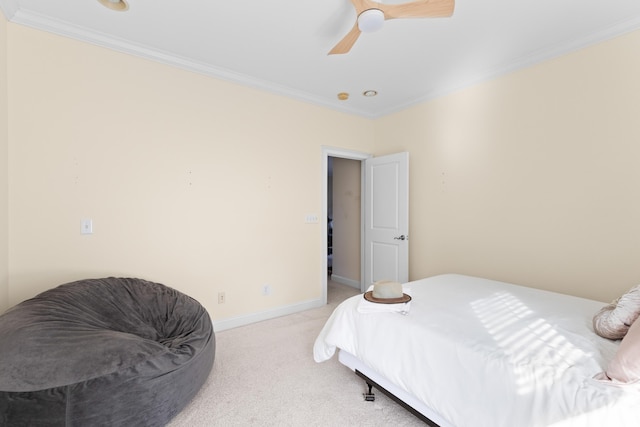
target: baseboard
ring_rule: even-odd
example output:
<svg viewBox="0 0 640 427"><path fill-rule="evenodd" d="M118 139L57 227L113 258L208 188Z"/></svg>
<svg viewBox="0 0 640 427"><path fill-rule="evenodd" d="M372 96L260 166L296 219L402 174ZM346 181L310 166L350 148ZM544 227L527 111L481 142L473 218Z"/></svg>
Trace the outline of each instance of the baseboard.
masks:
<svg viewBox="0 0 640 427"><path fill-rule="evenodd" d="M347 285L356 289L360 290L361 287L360 282L355 280L332 274L331 276L331 280L341 284Z"/></svg>
<svg viewBox="0 0 640 427"><path fill-rule="evenodd" d="M279 317L297 313L311 309L322 307L324 305L321 299L316 299L300 303L281 307L247 315L213 321L213 327L215 332L219 332L225 330L247 325L254 323Z"/></svg>

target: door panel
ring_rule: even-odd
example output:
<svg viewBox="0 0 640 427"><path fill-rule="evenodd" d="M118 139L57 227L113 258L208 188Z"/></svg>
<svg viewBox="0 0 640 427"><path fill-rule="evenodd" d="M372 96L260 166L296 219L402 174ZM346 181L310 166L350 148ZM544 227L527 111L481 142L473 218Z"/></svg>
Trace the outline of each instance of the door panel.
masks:
<svg viewBox="0 0 640 427"><path fill-rule="evenodd" d="M364 284L365 288L376 281L381 280L393 280L403 283L408 281L408 268L409 246L407 238L408 234L408 153L404 152L391 155L372 158L365 161L365 244L364 253L365 271Z"/></svg>
<svg viewBox="0 0 640 427"><path fill-rule="evenodd" d="M377 230L397 230L399 226L397 192L399 176L398 164L396 162L378 164L371 164L371 174L373 182L372 189L372 209L371 213L372 217L372 227Z"/></svg>
<svg viewBox="0 0 640 427"><path fill-rule="evenodd" d="M391 245L383 243L373 242L372 245L372 268L373 272L372 277L376 278L372 281L379 280L383 280L386 278L397 280L394 278L398 277L399 261L399 251L397 245Z"/></svg>

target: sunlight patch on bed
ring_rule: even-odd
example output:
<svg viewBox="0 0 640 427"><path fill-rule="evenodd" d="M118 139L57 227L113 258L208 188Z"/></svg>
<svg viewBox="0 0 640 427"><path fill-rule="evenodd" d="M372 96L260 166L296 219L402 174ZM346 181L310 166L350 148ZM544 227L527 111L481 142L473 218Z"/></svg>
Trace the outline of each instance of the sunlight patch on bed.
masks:
<svg viewBox="0 0 640 427"><path fill-rule="evenodd" d="M489 297L471 302L472 308L485 328L495 341L513 367L513 371L516 381L518 394L524 394L529 393L541 387L547 387L562 376L563 372L586 355L583 351L573 345L561 333L545 320L536 316L536 313L511 294L503 291L495 293Z"/></svg>

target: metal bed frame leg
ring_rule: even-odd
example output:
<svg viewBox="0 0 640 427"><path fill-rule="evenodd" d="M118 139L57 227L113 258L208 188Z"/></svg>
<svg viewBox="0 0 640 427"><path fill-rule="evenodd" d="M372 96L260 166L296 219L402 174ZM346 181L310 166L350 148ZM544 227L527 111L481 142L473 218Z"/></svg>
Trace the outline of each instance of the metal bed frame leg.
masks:
<svg viewBox="0 0 640 427"><path fill-rule="evenodd" d="M375 401L375 395L372 391L373 385L367 381L366 382L366 383L368 387L368 391L367 393L363 393L364 399L366 401L372 402Z"/></svg>
<svg viewBox="0 0 640 427"><path fill-rule="evenodd" d="M439 425L434 422L397 397L364 374L360 370L355 370L355 373L365 381L369 389L368 393L363 393L364 399L366 401L375 401L375 396L371 389L374 387L380 391L409 411L419 419L429 426L434 427L439 427Z"/></svg>

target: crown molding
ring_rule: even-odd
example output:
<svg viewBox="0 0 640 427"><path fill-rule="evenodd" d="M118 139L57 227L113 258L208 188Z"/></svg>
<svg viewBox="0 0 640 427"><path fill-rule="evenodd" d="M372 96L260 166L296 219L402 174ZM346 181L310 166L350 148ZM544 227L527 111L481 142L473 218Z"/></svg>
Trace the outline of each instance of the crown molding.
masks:
<svg viewBox="0 0 640 427"><path fill-rule="evenodd" d="M20 9L17 0L0 0L0 8L10 22L19 24L110 49L223 80L346 113L374 119L398 112L411 107L461 90L469 87L504 75L578 50L625 34L640 29L640 17L622 21L601 29L596 32L561 45L550 46L523 57L477 73L463 81L459 81L435 90L402 104L374 113L357 109L343 103L337 104L332 100L316 96L312 94L219 67L213 66L182 57L170 52L141 45L46 16Z"/></svg>
<svg viewBox="0 0 640 427"><path fill-rule="evenodd" d="M308 93L236 72L185 58L170 52L134 43L128 40L123 39L39 14L22 10L17 10L10 22L95 45L179 68L249 87L339 111L371 118L373 117L370 113L361 111L347 106L337 105L330 100L321 98Z"/></svg>
<svg viewBox="0 0 640 427"><path fill-rule="evenodd" d="M0 9L3 13L7 21L11 21L19 9L18 0L0 0Z"/></svg>
<svg viewBox="0 0 640 427"><path fill-rule="evenodd" d="M631 18L603 28L596 32L560 45L556 45L536 51L531 54L490 69L485 70L463 81L459 81L449 86L440 88L401 105L380 112L376 117L381 117L398 112L419 104L454 93L477 84L497 78L505 75L579 50L632 32L640 29L640 17Z"/></svg>

